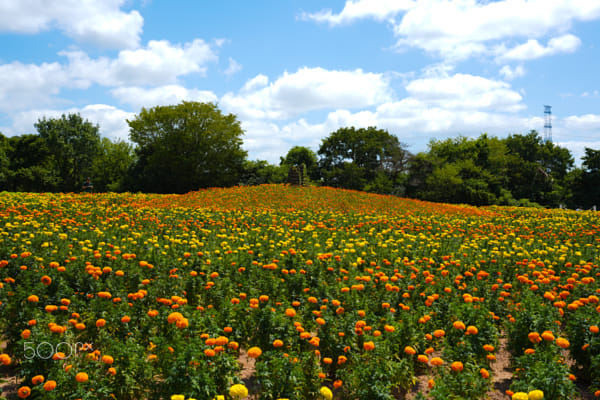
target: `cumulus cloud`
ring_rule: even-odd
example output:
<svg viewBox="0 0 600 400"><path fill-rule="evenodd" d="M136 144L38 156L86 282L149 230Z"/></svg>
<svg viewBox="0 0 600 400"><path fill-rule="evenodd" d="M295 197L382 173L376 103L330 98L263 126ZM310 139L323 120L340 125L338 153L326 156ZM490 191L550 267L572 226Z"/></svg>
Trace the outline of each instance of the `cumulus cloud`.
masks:
<svg viewBox="0 0 600 400"><path fill-rule="evenodd" d="M338 14L334 14L332 10L328 9L313 13L304 13L301 15L302 19L311 20L322 23L327 23L333 26L345 23L350 23L356 20L366 18L371 18L380 21L388 20L400 12L405 11L415 6L416 1L412 0L358 0L354 1L350 0L345 3L343 10Z"/></svg>
<svg viewBox="0 0 600 400"><path fill-rule="evenodd" d="M30 64L23 64L19 62L12 62L14 63L0 65L0 111L13 111L25 107L46 105L57 100L53 97L59 93L62 87L77 87L82 88L86 86L85 82L71 79L62 66L58 63L44 63L40 65Z"/></svg>
<svg viewBox="0 0 600 400"><path fill-rule="evenodd" d="M502 76L507 80L511 80L524 76L526 71L522 65L516 66L518 67L512 68L507 65L506 65L501 68L499 72L501 76Z"/></svg>
<svg viewBox="0 0 600 400"><path fill-rule="evenodd" d="M180 103L184 101L213 102L217 102L218 98L213 92L193 89L188 89L179 85L167 85L153 88L131 87L121 87L111 90L111 94L121 102L128 104L137 109L152 107L159 105L171 105Z"/></svg>
<svg viewBox="0 0 600 400"><path fill-rule="evenodd" d="M342 11L336 14L329 10L325 10L312 14L305 14L305 18L334 25L364 18L387 20L394 15L398 21L392 28L397 39L396 46L401 49L407 47L418 48L448 60L456 61L466 59L473 56L496 55L494 48L503 46L504 42L516 38L538 39L555 32L565 33L576 20L586 21L600 18L600 3L586 0L558 0L550 2L542 0L511 0L489 1L467 0L437 0L407 1L360 0L347 1ZM579 46L578 39L572 35L565 34L550 41L546 47L542 46L537 42L532 42L520 49L522 58L527 54L542 56L563 52L572 51Z"/></svg>
<svg viewBox="0 0 600 400"><path fill-rule="evenodd" d="M209 44L201 39L195 39L194 41L183 44L173 44L166 40L150 41L146 47L133 50L122 50L115 59L104 57L93 59L81 51L64 51L59 54L67 57L69 61L68 65L69 73L73 77L107 86L134 85L157 85L175 83L179 76L195 73L205 75L207 68L206 64L217 60L217 56Z"/></svg>
<svg viewBox="0 0 600 400"><path fill-rule="evenodd" d="M225 69L223 73L228 76L234 75L236 73L242 70L242 65L235 61L233 58L229 57L229 64L227 68Z"/></svg>
<svg viewBox="0 0 600 400"><path fill-rule="evenodd" d="M562 36L550 39L547 46L541 45L536 39L530 39L525 43L508 50L502 52L498 57L501 60L509 60L524 61L562 53L573 53L581 44L581 40L577 37L571 34L567 34Z"/></svg>
<svg viewBox="0 0 600 400"><path fill-rule="evenodd" d="M221 98L221 105L226 109L239 115L243 118L251 118L284 119L293 117L312 110L334 108L349 108L368 107L390 100L392 93L388 81L383 74L371 73L366 73L359 69L352 71L339 71L304 67L293 73L285 73L275 81L270 84L267 77L260 75L248 81L238 94L228 93Z"/></svg>
<svg viewBox="0 0 600 400"><path fill-rule="evenodd" d="M90 43L104 48L134 48L139 45L143 24L143 17L135 10L127 12L121 10L127 0L64 0L51 2L44 0L29 0L25 1L0 1L0 31L32 34L56 28L61 30L71 37L78 41Z"/></svg>
<svg viewBox="0 0 600 400"><path fill-rule="evenodd" d="M7 128L6 132L9 136L18 135L35 132L34 124L40 119L45 118L60 118L63 114L67 115L73 113L80 114L84 120L88 120L95 125L99 125L100 129L100 134L113 140L128 140L129 128L126 120L134 118L135 114L121 110L113 106L102 104L92 104L81 108L75 107L61 110L57 109L35 109L19 112L14 115L11 127Z"/></svg>

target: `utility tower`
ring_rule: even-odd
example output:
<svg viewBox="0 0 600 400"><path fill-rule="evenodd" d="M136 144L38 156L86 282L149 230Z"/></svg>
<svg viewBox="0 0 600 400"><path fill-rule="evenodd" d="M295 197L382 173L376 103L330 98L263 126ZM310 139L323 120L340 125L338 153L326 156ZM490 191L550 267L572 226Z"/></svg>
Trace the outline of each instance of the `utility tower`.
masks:
<svg viewBox="0 0 600 400"><path fill-rule="evenodd" d="M551 106L549 105L544 105L544 141L547 142L552 142L552 119Z"/></svg>

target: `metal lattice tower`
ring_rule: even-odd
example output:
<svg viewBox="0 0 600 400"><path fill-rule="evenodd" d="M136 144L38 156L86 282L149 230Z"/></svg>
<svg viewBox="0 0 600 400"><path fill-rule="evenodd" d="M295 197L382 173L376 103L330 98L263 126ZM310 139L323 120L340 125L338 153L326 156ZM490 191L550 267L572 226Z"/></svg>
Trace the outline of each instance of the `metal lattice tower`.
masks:
<svg viewBox="0 0 600 400"><path fill-rule="evenodd" d="M544 141L548 142L552 142L552 119L551 106L547 105L544 105Z"/></svg>

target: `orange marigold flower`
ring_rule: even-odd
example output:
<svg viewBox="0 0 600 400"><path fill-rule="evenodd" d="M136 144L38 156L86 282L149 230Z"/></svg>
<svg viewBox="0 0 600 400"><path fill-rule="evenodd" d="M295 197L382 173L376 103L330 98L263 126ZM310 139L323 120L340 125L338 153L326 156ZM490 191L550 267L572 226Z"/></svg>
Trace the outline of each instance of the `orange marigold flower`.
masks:
<svg viewBox="0 0 600 400"><path fill-rule="evenodd" d="M544 340L549 341L553 341L556 339L551 331L544 331L541 336Z"/></svg>
<svg viewBox="0 0 600 400"><path fill-rule="evenodd" d="M121 318L121 322L123 323L127 323L130 322L131 318L128 316L124 316Z"/></svg>
<svg viewBox="0 0 600 400"><path fill-rule="evenodd" d="M483 347L484 350L489 352L493 352L495 350L494 346L493 346L489 344L485 344Z"/></svg>
<svg viewBox="0 0 600 400"><path fill-rule="evenodd" d="M273 342L273 346L277 348L282 347L284 343L283 342L283 341L278 339Z"/></svg>
<svg viewBox="0 0 600 400"><path fill-rule="evenodd" d="M391 325L385 325L384 328L385 331L389 333L391 333L395 331L395 327Z"/></svg>
<svg viewBox="0 0 600 400"><path fill-rule="evenodd" d="M533 343L536 344L541 342L542 340L542 339L539 333L535 332L530 332L528 335L529 340Z"/></svg>
<svg viewBox="0 0 600 400"><path fill-rule="evenodd" d="M455 372L459 372L463 371L464 366L462 362L458 361L454 361L451 365L451 369Z"/></svg>
<svg viewBox="0 0 600 400"><path fill-rule="evenodd" d="M434 366L440 366L444 364L444 360L438 357L435 357L430 360L430 364Z"/></svg>
<svg viewBox="0 0 600 400"><path fill-rule="evenodd" d="M103 355L101 359L103 363L108 364L113 364L114 360L112 356L108 355Z"/></svg>
<svg viewBox="0 0 600 400"><path fill-rule="evenodd" d="M374 349L375 347L375 345L373 341L366 341L368 342L364 342L363 345L364 350L365 350L369 351Z"/></svg>
<svg viewBox="0 0 600 400"><path fill-rule="evenodd" d="M0 354L0 361L4 366L10 365L11 361L12 361L9 355L5 354Z"/></svg>
<svg viewBox="0 0 600 400"><path fill-rule="evenodd" d="M597 326L594 325L589 327L589 331L593 333L598 333L600 332L600 328Z"/></svg>
<svg viewBox="0 0 600 400"><path fill-rule="evenodd" d="M45 285L50 285L52 282L52 278L47 275L45 275L41 277L41 282Z"/></svg>
<svg viewBox="0 0 600 400"><path fill-rule="evenodd" d="M82 383L88 381L89 377L87 373L83 372L80 372L76 374L75 378L77 382Z"/></svg>
<svg viewBox="0 0 600 400"><path fill-rule="evenodd" d="M111 375L113 376L116 375L116 369L114 367L110 367L107 372Z"/></svg>
<svg viewBox="0 0 600 400"><path fill-rule="evenodd" d="M478 333L478 329L474 326L470 325L472 326L468 326L466 330L466 333L470 335L476 335Z"/></svg>
<svg viewBox="0 0 600 400"><path fill-rule="evenodd" d="M28 329L26 329L21 332L21 337L24 339L28 339L31 335L31 331Z"/></svg>
<svg viewBox="0 0 600 400"><path fill-rule="evenodd" d="M19 388L17 393L19 398L28 398L31 393L31 388L27 386L23 386Z"/></svg>
<svg viewBox="0 0 600 400"><path fill-rule="evenodd" d="M429 361L429 357L425 355L421 355L423 354L419 355L418 354L417 360L420 362L424 363L428 363Z"/></svg>
<svg viewBox="0 0 600 400"><path fill-rule="evenodd" d="M43 375L35 375L31 380L31 381L33 385L37 385L42 383L46 380L45 379Z"/></svg>
<svg viewBox="0 0 600 400"><path fill-rule="evenodd" d="M205 349L204 352L205 355L209 357L213 357L217 354L216 353L213 349Z"/></svg>
<svg viewBox="0 0 600 400"><path fill-rule="evenodd" d="M262 350L258 347L255 346L248 349L247 354L249 357L253 358L257 358L262 354Z"/></svg>
<svg viewBox="0 0 600 400"><path fill-rule="evenodd" d="M285 315L289 317L294 317L296 315L296 311L295 310L291 308L287 308L285 311Z"/></svg>
<svg viewBox="0 0 600 400"><path fill-rule="evenodd" d="M411 346L407 346L404 348L404 352L407 354L412 355L416 354L416 350Z"/></svg>
<svg viewBox="0 0 600 400"><path fill-rule="evenodd" d="M101 318L96 321L96 327L98 328L102 327L106 325L106 320Z"/></svg>
<svg viewBox="0 0 600 400"><path fill-rule="evenodd" d="M461 330L465 330L466 328L465 324L463 322L459 321L455 321L453 324L453 327L456 329Z"/></svg>
<svg viewBox="0 0 600 400"><path fill-rule="evenodd" d="M560 337L556 339L556 344L560 347L564 349L568 348L570 345L569 341L567 339Z"/></svg>
<svg viewBox="0 0 600 400"><path fill-rule="evenodd" d="M490 374L488 370L484 368L481 368L480 371L481 376L485 379L489 378L490 376Z"/></svg>
<svg viewBox="0 0 600 400"><path fill-rule="evenodd" d="M442 329L437 329L433 332L433 336L436 336L434 337L439 338L445 336L445 331Z"/></svg>
<svg viewBox="0 0 600 400"><path fill-rule="evenodd" d="M57 382L53 380L49 380L43 385L43 389L46 391L51 391L55 389L57 385Z"/></svg>
<svg viewBox="0 0 600 400"><path fill-rule="evenodd" d="M33 294L29 296L28 295L27 301L30 302L39 302L39 297L37 295L33 295Z"/></svg>

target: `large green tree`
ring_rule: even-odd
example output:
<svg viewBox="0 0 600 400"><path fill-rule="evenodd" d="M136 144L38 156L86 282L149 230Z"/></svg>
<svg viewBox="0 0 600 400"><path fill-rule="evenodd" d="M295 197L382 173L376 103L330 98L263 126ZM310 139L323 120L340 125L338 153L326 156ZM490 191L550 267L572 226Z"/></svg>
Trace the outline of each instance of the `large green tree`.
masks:
<svg viewBox="0 0 600 400"><path fill-rule="evenodd" d="M91 176L95 191L106 192L106 191L115 192L119 192L127 189L127 177L135 159L133 147L130 143L120 140L114 142L105 137L101 139L99 150L94 162Z"/></svg>
<svg viewBox="0 0 600 400"><path fill-rule="evenodd" d="M404 173L407 168L411 155L397 137L384 130L373 127L356 129L353 126L339 129L323 140L318 152L320 157L319 166L324 184L336 187L385 193L401 193L405 177Z"/></svg>
<svg viewBox="0 0 600 400"><path fill-rule="evenodd" d="M147 192L168 193L181 193L213 186L230 186L238 183L247 153L242 148L243 131L237 117L231 114L224 115L214 103L183 102L179 105L157 106L150 109L143 109L133 120L127 121L130 127L130 140L136 144L137 161L132 171L135 189Z"/></svg>
<svg viewBox="0 0 600 400"><path fill-rule="evenodd" d="M27 135L15 136L8 138L8 145L6 149L9 160L9 169L6 190L17 191L39 192L46 191L52 192L59 191L59 183L62 182L59 176L59 172L54 163L54 158L47 146L45 141L40 135L32 134L25 134Z"/></svg>
<svg viewBox="0 0 600 400"><path fill-rule="evenodd" d="M280 165L288 170L291 167L298 167L305 171L309 178L314 181L319 179L318 159L315 152L309 148L304 146L293 146L288 152L285 158L280 157Z"/></svg>
<svg viewBox="0 0 600 400"><path fill-rule="evenodd" d="M582 158L582 168L575 169L569 174L568 185L572 191L572 196L567 203L570 207L577 208L589 209L593 207L600 208L600 151L585 147L585 154Z"/></svg>
<svg viewBox="0 0 600 400"><path fill-rule="evenodd" d="M57 190L66 192L79 191L85 178L91 174L94 160L97 155L100 145L99 127L82 118L79 114L63 115L59 118L41 119L34 125L50 153L52 158L52 164L56 171L58 178Z"/></svg>

